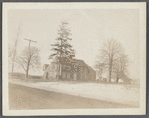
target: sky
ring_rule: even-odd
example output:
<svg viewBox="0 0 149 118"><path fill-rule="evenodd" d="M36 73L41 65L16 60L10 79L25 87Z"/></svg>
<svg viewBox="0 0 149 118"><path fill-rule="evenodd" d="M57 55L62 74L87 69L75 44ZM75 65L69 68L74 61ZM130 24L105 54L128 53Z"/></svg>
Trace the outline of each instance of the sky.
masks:
<svg viewBox="0 0 149 118"><path fill-rule="evenodd" d="M140 20L139 9L65 9L39 9L30 10L12 9L8 11L8 42L13 48L19 26L20 27L18 43L17 50L19 54L26 46L28 46L29 42L23 39L25 38L37 41L37 43L31 43L31 46L37 46L40 50L41 61L42 65L45 64L49 64L51 60L48 60L49 55L52 53L50 44L53 44L58 36L57 31L58 33L59 26L63 20L67 21L69 23L68 26L71 30L72 36L71 35L72 41L69 42L71 43L76 52L76 56L75 58L84 60L87 64L93 67L94 65L100 50L104 42L110 39L115 39L121 43L125 50L125 54L128 55L130 61L129 68L129 76L133 79L138 79L140 72L139 67L140 67L139 63L140 57L139 49L140 31ZM43 71L37 72L30 71L29 74L43 74ZM17 68L15 69L16 73L18 70ZM23 71L21 68L19 71Z"/></svg>

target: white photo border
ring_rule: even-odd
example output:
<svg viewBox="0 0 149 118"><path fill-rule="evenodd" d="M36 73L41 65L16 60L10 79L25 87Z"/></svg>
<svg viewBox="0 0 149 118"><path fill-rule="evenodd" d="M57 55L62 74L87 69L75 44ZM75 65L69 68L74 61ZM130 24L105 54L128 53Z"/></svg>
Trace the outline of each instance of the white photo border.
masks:
<svg viewBox="0 0 149 118"><path fill-rule="evenodd" d="M40 115L44 116L51 115L145 115L146 113L146 2L124 2L126 3L120 2L122 3L116 2L115 3L109 2L104 3L94 2L88 2L90 3L85 2L73 3L74 2L68 3L47 3L49 2L39 3L10 3L5 2L3 3L2 24L2 56L2 68L2 76L3 74L2 81L2 103L3 115L6 116L32 116L36 115L36 116ZM140 108L135 108L115 109L60 109L40 110L9 110L8 89L8 35L7 14L7 10L12 9L87 9L85 8L92 9L139 9L140 11L140 81Z"/></svg>

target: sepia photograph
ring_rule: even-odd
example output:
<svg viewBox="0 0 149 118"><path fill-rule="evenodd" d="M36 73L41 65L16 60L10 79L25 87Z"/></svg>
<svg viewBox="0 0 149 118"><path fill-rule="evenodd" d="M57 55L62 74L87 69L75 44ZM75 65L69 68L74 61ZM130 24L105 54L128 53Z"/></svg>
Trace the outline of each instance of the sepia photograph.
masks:
<svg viewBox="0 0 149 118"><path fill-rule="evenodd" d="M132 3L114 3L3 3L3 70L3 103L3 115L7 116L36 115L146 115L146 2Z"/></svg>

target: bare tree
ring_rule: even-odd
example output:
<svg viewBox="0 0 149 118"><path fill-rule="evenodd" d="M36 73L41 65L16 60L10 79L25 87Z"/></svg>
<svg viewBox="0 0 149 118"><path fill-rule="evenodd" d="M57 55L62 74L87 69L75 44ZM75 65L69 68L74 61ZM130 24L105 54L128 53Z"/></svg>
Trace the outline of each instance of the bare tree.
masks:
<svg viewBox="0 0 149 118"><path fill-rule="evenodd" d="M114 61L113 67L114 73L115 73L117 77L117 81L116 81L117 83L119 78L123 78L124 76L130 74L128 73L128 69L129 61L128 56L123 53L122 52L119 56L118 60L115 62Z"/></svg>
<svg viewBox="0 0 149 118"><path fill-rule="evenodd" d="M18 26L17 33L16 34L15 43L12 53L12 60L11 58L12 64L12 75L13 73L16 60L17 50L17 48L18 41L21 31L21 26ZM8 50L9 52L9 49ZM9 54L9 56L10 56L10 55Z"/></svg>
<svg viewBox="0 0 149 118"><path fill-rule="evenodd" d="M105 65L107 66L104 66L108 68L109 76L109 82L111 82L111 76L114 69L113 70L114 62L115 62L119 60L119 56L123 51L122 45L118 42L116 40L110 39L112 40L109 40L103 44L103 48L101 50L101 56L103 60Z"/></svg>
<svg viewBox="0 0 149 118"><path fill-rule="evenodd" d="M23 68L26 73L26 79L28 76L29 70L32 69L36 70L37 68L37 70L41 68L40 58L39 53L40 52L38 48L34 47L29 47L31 48L26 47L20 55L18 59L17 58L17 63Z"/></svg>
<svg viewBox="0 0 149 118"><path fill-rule="evenodd" d="M9 64L12 64L13 56L13 51L14 51L11 45L9 43L8 48L8 60Z"/></svg>

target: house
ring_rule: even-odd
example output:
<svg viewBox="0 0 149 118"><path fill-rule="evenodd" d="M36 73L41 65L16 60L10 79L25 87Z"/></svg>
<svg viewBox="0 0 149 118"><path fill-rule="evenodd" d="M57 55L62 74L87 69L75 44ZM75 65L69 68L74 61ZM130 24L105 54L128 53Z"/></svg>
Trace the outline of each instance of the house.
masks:
<svg viewBox="0 0 149 118"><path fill-rule="evenodd" d="M53 79L57 80L59 76L60 75L61 75L61 79L64 80L72 80L77 81L75 80L88 81L96 81L96 72L92 67L87 65L83 60L75 59L74 59L71 57L62 57L61 60L61 64L59 64L59 57L55 57L55 59L53 59L53 61L49 64L45 64L43 67L44 73L43 78L46 79Z"/></svg>

